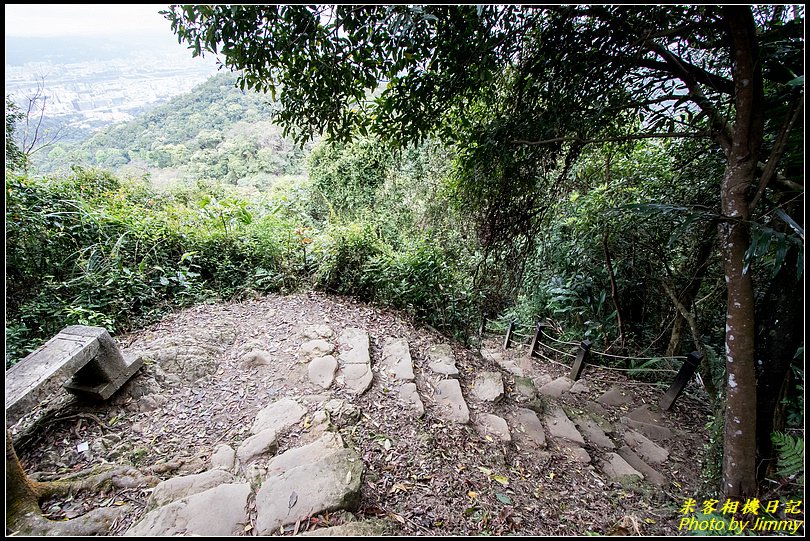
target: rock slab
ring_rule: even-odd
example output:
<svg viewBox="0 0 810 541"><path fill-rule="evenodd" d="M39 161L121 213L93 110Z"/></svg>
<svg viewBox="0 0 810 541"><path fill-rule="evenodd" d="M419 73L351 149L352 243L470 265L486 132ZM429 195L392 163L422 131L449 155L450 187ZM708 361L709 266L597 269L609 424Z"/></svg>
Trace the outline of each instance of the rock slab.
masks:
<svg viewBox="0 0 810 541"><path fill-rule="evenodd" d="M258 535L270 535L279 534L283 526L293 524L315 514L341 509L352 509L359 499L363 467L361 457L353 449L342 449L317 462L298 466L266 478L256 496L256 504L257 510L256 527Z"/></svg>
<svg viewBox="0 0 810 541"><path fill-rule="evenodd" d="M282 432L288 429L300 421L308 411L292 398L282 398L263 408L257 415L251 429L252 434L257 434L262 431L268 429L274 429L277 434Z"/></svg>
<svg viewBox="0 0 810 541"><path fill-rule="evenodd" d="M538 389L539 393L549 397L558 398L567 391L574 385L574 381L565 376L562 376L542 386Z"/></svg>
<svg viewBox="0 0 810 541"><path fill-rule="evenodd" d="M502 418L493 414L484 413L479 415L477 427L483 434L493 436L504 442L511 442L511 436L507 422Z"/></svg>
<svg viewBox="0 0 810 541"><path fill-rule="evenodd" d="M415 378L412 361L407 340L403 338L387 338L384 343L383 352L382 368L386 374L397 380L408 381L413 381Z"/></svg>
<svg viewBox="0 0 810 541"><path fill-rule="evenodd" d="M583 438L572 421L567 416L561 408L553 408L545 414L545 422L550 434L554 437L583 447L585 443Z"/></svg>
<svg viewBox="0 0 810 541"><path fill-rule="evenodd" d="M608 453L606 460L602 462L602 470L611 480L621 482L630 476L636 476L639 480L643 479L643 475L627 463L619 454L613 453Z"/></svg>
<svg viewBox="0 0 810 541"><path fill-rule="evenodd" d="M427 353L428 354L429 366L435 373L442 375L454 377L458 376L459 372L455 362L455 357L452 348L449 344L438 344L430 347Z"/></svg>
<svg viewBox="0 0 810 541"><path fill-rule="evenodd" d="M126 532L125 536L175 536L188 535L211 536L233 536L243 534L248 520L246 513L247 500L251 490L249 483L223 484L160 507L148 513L136 524Z"/></svg>
<svg viewBox="0 0 810 541"><path fill-rule="evenodd" d="M460 385L458 380L451 379L441 381L438 385L434 396L437 403L439 416L443 419L463 424L469 423L469 410L462 394Z"/></svg>
<svg viewBox="0 0 810 541"><path fill-rule="evenodd" d="M310 381L324 389L328 389L334 381L336 371L338 367L338 361L331 355L326 355L321 357L317 357L310 361L308 368L308 374Z"/></svg>
<svg viewBox="0 0 810 541"><path fill-rule="evenodd" d="M422 417L425 414L424 405L418 393L415 383L410 382L402 385L399 391L399 397L402 402L406 404L411 412L418 418Z"/></svg>
<svg viewBox="0 0 810 541"><path fill-rule="evenodd" d="M339 356L340 367L337 379L340 384L350 392L357 395L364 393L371 385L373 378L371 366L369 343L369 335L361 329L349 327L345 329L339 338L341 352Z"/></svg>
<svg viewBox="0 0 810 541"><path fill-rule="evenodd" d="M543 449L546 445L546 439L544 427L535 412L526 408L518 408L515 418L514 423L515 432L520 435L519 439L525 443L533 447Z"/></svg>
<svg viewBox="0 0 810 541"><path fill-rule="evenodd" d="M477 375L473 383L473 393L480 400L492 402L496 402L503 398L504 393L504 389L502 377L499 372L484 372Z"/></svg>

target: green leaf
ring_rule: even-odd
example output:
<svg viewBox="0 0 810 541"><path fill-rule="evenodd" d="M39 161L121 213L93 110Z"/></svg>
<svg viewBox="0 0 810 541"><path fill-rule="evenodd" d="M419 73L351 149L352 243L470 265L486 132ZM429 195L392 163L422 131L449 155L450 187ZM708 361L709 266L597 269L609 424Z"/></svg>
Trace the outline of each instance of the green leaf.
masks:
<svg viewBox="0 0 810 541"><path fill-rule="evenodd" d="M496 493L495 495L498 500L504 504L508 505L512 505L513 503L511 499L506 495L502 493Z"/></svg>
<svg viewBox="0 0 810 541"><path fill-rule="evenodd" d="M491 478L497 482L504 486L508 486L509 482L508 478L502 475L492 475Z"/></svg>

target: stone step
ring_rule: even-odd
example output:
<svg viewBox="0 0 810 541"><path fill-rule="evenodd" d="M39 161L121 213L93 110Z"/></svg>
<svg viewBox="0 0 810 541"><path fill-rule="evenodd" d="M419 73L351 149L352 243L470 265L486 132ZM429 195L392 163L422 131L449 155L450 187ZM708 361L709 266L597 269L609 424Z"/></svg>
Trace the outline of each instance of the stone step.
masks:
<svg viewBox="0 0 810 541"><path fill-rule="evenodd" d="M658 486L666 486L666 480L664 475L646 463L634 452L626 445L619 448L618 453L627 463L642 474L646 480Z"/></svg>
<svg viewBox="0 0 810 541"><path fill-rule="evenodd" d="M539 393L553 398L558 398L567 391L574 385L574 381L565 376L556 379L546 384L541 386L538 390Z"/></svg>
<svg viewBox="0 0 810 541"><path fill-rule="evenodd" d="M370 355L369 338L368 333L361 329L349 327L344 330L339 337L340 353L338 358L339 364L337 379L338 383L351 393L358 395L362 394L370 387L373 380Z"/></svg>
<svg viewBox="0 0 810 541"><path fill-rule="evenodd" d="M328 389L333 384L338 366L338 361L331 355L324 355L326 356L317 357L311 360L308 367L308 376L310 381L314 384L319 386L324 389Z"/></svg>
<svg viewBox="0 0 810 541"><path fill-rule="evenodd" d="M628 415L619 419L623 424L643 434L654 441L661 442L670 441L674 436L673 431L666 426L666 421L661 413L650 409L650 405L646 404L628 413Z"/></svg>
<svg viewBox="0 0 810 541"><path fill-rule="evenodd" d="M568 417L562 408L553 406L546 411L544 416L544 420L551 436L559 440L564 444L568 446L565 442L578 446L584 446L585 442L575 425Z"/></svg>
<svg viewBox="0 0 810 541"><path fill-rule="evenodd" d="M499 401L503 398L504 392L503 380L500 372L482 372L476 376L472 385L472 391L475 397L482 401L495 402Z"/></svg>
<svg viewBox="0 0 810 541"><path fill-rule="evenodd" d="M402 385L399 390L399 398L401 402L405 404L409 412L413 414L417 419L423 416L425 411L423 403L418 393L416 384L412 382L409 382Z"/></svg>
<svg viewBox="0 0 810 541"><path fill-rule="evenodd" d="M544 450L546 446L546 437L544 428L540 420L535 412L526 408L517 408L511 423L515 439L522 445Z"/></svg>
<svg viewBox="0 0 810 541"><path fill-rule="evenodd" d="M412 381L415 379L412 360L407 340L403 338L396 338L390 337L385 339L383 347L383 355L381 365L381 370L386 376L403 381Z"/></svg>
<svg viewBox="0 0 810 541"><path fill-rule="evenodd" d="M661 447L642 434L631 429L627 429L624 433L624 440L643 460L649 464L659 465L663 463L667 460L669 453L665 448Z"/></svg>
<svg viewBox="0 0 810 541"><path fill-rule="evenodd" d="M273 429L276 433L280 433L288 429L298 423L306 414L308 411L295 400L291 398L283 398L272 403L260 410L255 419L251 429L253 435L268 429Z"/></svg>
<svg viewBox="0 0 810 541"><path fill-rule="evenodd" d="M487 413L482 413L477 416L476 427L480 433L494 437L504 442L511 442L511 437L508 425L506 420L496 415Z"/></svg>
<svg viewBox="0 0 810 541"><path fill-rule="evenodd" d="M267 477L256 495L256 527L258 535L272 535L279 534L284 526L293 524L315 514L342 509L353 509L359 501L362 475L364 468L361 457L352 449L345 448L329 454L313 462L300 464Z"/></svg>
<svg viewBox="0 0 810 541"><path fill-rule="evenodd" d="M457 377L459 373L455 363L455 356L450 344L438 344L430 347L427 352L429 367L437 374L452 377Z"/></svg>
<svg viewBox="0 0 810 541"><path fill-rule="evenodd" d="M602 394L597 400L600 404L607 406L618 406L630 403L632 401L627 392L616 386L612 386L609 390Z"/></svg>
<svg viewBox="0 0 810 541"><path fill-rule="evenodd" d="M244 525L248 522L246 508L251 489L249 483L225 483L159 507L147 513L133 526L126 532L125 536L232 536L244 534Z"/></svg>
<svg viewBox="0 0 810 541"><path fill-rule="evenodd" d="M614 443L597 422L588 417L580 416L573 420L581 432L585 439L594 445L603 449L612 450L616 447Z"/></svg>
<svg viewBox="0 0 810 541"><path fill-rule="evenodd" d="M602 461L601 466L602 471L610 480L622 483L625 483L630 478L637 478L637 480L643 480L643 475L629 464L617 453L608 453L605 460Z"/></svg>
<svg viewBox="0 0 810 541"><path fill-rule="evenodd" d="M458 423L465 424L469 422L469 410L462 394L459 382L455 379L448 379L440 382L437 386L434 396L437 406L439 417L443 419Z"/></svg>

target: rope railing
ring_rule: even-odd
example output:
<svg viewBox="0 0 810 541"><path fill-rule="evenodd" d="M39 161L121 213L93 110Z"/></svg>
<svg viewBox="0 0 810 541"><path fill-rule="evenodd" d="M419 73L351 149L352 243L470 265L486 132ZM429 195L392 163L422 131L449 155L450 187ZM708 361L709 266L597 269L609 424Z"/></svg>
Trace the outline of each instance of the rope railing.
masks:
<svg viewBox="0 0 810 541"><path fill-rule="evenodd" d="M702 354L694 352L687 356L660 356L646 357L617 355L591 349L591 344L590 340L584 340L580 343L564 341L548 335L544 330L547 325L542 323L536 325L534 336L515 331L516 327L527 327L512 320L507 327L503 348L508 350L514 336L525 338L532 336L529 355L538 356L555 364L565 365L549 358L538 350L538 345L563 356L575 358L569 377L573 380L578 380L590 353L609 358L620 359L627 361L657 361L683 359L684 361L679 371L669 368L620 368L592 365L598 369L615 372L624 372L637 374L646 373L678 373L661 401L661 408L668 411L677 399L696 370L702 359ZM560 350L540 340L541 335L556 344L578 347L577 354ZM480 330L482 336L486 330L486 317L482 322Z"/></svg>
<svg viewBox="0 0 810 541"><path fill-rule="evenodd" d="M578 346L579 344L580 343L573 342L563 341L550 336L546 333L543 331L541 331L542 335L551 340L557 343L569 345L574 346Z"/></svg>
<svg viewBox="0 0 810 541"><path fill-rule="evenodd" d="M554 348L546 344L542 344L544 347L557 353L565 356L572 357L576 357L576 355L572 353L568 352L565 352Z"/></svg>
<svg viewBox="0 0 810 541"><path fill-rule="evenodd" d="M600 355L605 357L621 359L630 360L639 360L648 361L653 360L676 359L686 359L686 356L661 356L647 357L625 356L610 354L594 350L592 353Z"/></svg>

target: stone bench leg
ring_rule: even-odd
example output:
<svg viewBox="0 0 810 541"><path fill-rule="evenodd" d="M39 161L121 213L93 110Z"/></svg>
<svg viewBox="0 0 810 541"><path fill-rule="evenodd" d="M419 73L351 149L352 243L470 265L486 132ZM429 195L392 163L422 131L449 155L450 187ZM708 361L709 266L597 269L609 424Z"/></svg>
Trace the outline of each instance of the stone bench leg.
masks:
<svg viewBox="0 0 810 541"><path fill-rule="evenodd" d="M72 326L64 329L60 335L72 335L95 339L99 346L98 354L62 386L73 394L82 395L102 400L106 400L135 374L143 364L142 358L128 355L123 355L105 328L81 326Z"/></svg>

